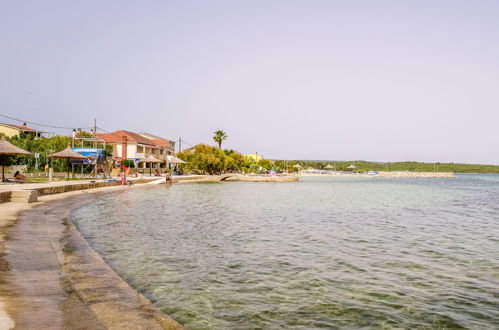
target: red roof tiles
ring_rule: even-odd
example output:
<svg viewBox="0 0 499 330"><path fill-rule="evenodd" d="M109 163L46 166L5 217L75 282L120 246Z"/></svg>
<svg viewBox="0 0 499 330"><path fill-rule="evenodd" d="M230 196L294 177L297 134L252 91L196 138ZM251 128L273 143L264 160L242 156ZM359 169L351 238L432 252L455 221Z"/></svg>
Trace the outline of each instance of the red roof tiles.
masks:
<svg viewBox="0 0 499 330"><path fill-rule="evenodd" d="M150 139L133 132L128 131L124 130L119 130L121 131L117 131L110 133L98 133L96 137L103 139L107 143L121 143L127 141L134 142L145 145L151 146L166 147L171 149L170 141L162 139Z"/></svg>
<svg viewBox="0 0 499 330"><path fill-rule="evenodd" d="M13 128L18 129L25 132L35 132L35 130L26 126L23 125L23 126L16 125L3 123L0 123L0 125L1 125Z"/></svg>
<svg viewBox="0 0 499 330"><path fill-rule="evenodd" d="M108 143L120 143L126 141L136 142L137 143L146 145L155 146L156 144L151 140L141 136L136 133L124 130L120 130L112 133L100 133L96 136L104 140Z"/></svg>

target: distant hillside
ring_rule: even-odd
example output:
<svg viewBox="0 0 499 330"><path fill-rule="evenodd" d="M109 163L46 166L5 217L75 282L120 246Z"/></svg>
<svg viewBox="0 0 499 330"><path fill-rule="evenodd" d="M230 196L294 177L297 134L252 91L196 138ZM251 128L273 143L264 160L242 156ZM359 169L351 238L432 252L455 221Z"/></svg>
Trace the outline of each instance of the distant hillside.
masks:
<svg viewBox="0 0 499 330"><path fill-rule="evenodd" d="M289 168L299 163L303 168L314 167L312 168L322 169L328 165L334 166L335 170L342 171L347 170L347 167L353 164L356 166L357 171L363 172L366 171L406 171L429 172L443 172L466 173L499 173L499 165L462 164L460 163L435 163L413 162L393 162L385 163L365 161L321 161L299 160L291 160L286 161ZM284 163L285 161L280 160L275 163Z"/></svg>

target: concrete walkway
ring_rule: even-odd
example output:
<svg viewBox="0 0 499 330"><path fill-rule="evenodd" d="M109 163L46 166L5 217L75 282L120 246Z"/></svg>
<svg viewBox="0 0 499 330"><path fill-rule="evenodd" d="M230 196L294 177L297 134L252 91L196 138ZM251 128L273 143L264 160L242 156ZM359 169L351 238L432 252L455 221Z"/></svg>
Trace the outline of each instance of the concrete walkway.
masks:
<svg viewBox="0 0 499 330"><path fill-rule="evenodd" d="M70 210L95 199L94 194L99 194L109 191L135 188L126 186L115 186L110 187L43 196L35 203L0 203L0 329L181 329L179 324L161 312L144 297L133 289L116 274L88 244L81 236L69 218ZM43 185L37 188L47 188Z"/></svg>
<svg viewBox="0 0 499 330"><path fill-rule="evenodd" d="M42 182L13 183L0 183L0 192L11 191L15 191L27 189L37 189L49 187L53 187L68 186L80 184L85 184L95 182L103 182L106 180L118 180L118 178L113 178L111 179L94 179L82 180L60 181L54 181L50 182L46 181ZM146 177L140 178L126 178L132 181L155 179L159 177Z"/></svg>

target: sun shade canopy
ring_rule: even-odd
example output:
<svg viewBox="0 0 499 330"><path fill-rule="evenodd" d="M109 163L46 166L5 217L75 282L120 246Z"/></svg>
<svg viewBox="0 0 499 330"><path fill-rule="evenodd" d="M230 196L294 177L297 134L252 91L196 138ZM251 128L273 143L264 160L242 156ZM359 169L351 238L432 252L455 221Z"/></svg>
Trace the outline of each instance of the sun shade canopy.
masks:
<svg viewBox="0 0 499 330"><path fill-rule="evenodd" d="M176 157L175 157L172 159L167 161L167 163L174 164L185 164L186 162Z"/></svg>
<svg viewBox="0 0 499 330"><path fill-rule="evenodd" d="M52 155L53 158L74 159L86 159L87 157L80 154L74 151L68 146L67 148L63 150L53 154Z"/></svg>
<svg viewBox="0 0 499 330"><path fill-rule="evenodd" d="M152 155L150 155L144 159L141 160L141 162L152 163L162 163L163 161L156 158Z"/></svg>
<svg viewBox="0 0 499 330"><path fill-rule="evenodd" d="M9 155L30 155L31 153L14 145L2 138L0 141L0 154Z"/></svg>

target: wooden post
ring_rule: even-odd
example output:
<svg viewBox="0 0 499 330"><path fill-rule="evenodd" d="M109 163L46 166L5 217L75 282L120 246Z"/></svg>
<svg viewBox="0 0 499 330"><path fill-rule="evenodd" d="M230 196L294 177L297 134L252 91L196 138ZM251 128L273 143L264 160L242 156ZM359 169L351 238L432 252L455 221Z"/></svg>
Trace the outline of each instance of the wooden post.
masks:
<svg viewBox="0 0 499 330"><path fill-rule="evenodd" d="M2 182L6 181L5 180L4 172L5 162L5 155L1 155L2 161Z"/></svg>

